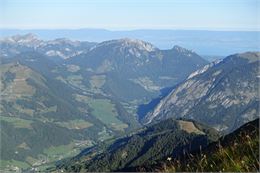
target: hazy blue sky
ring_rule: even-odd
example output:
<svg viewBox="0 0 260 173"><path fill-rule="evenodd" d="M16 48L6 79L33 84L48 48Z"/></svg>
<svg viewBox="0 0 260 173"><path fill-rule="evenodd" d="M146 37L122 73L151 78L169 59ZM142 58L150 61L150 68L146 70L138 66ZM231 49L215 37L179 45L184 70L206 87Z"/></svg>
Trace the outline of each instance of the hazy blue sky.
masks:
<svg viewBox="0 0 260 173"><path fill-rule="evenodd" d="M219 30L259 30L260 11L260 0L0 0L0 28L33 29L52 28L102 28L115 30L130 29L196 29Z"/></svg>

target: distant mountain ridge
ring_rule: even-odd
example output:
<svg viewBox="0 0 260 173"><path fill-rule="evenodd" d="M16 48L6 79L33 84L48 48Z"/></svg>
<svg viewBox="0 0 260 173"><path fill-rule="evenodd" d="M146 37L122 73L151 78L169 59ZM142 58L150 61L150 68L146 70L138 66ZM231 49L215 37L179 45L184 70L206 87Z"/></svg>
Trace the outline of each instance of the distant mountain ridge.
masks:
<svg viewBox="0 0 260 173"><path fill-rule="evenodd" d="M88 51L91 47L95 45L97 43L92 42L88 42L72 41L68 39L64 38L61 38L53 40L49 40L47 41L39 39L35 34L29 33L30 34L20 35L15 35L13 36L0 39L0 45L1 49L0 54L5 57L12 56L19 53L31 51L37 51L44 54L49 57L59 59L66 59L71 58L71 57L82 53Z"/></svg>
<svg viewBox="0 0 260 173"><path fill-rule="evenodd" d="M23 30L9 29L0 29L1 37L15 35L20 34L35 33L41 38L45 40L53 40L53 39L66 37L75 40L97 42L102 42L108 40L118 39L127 37L139 39L144 40L151 43L157 47L161 49L170 49L174 43L186 48L195 50L198 54L203 55L221 56L225 56L236 53L248 51L255 51L259 50L259 42L254 38L257 38L259 34L259 31L217 31L195 30L184 30L150 29L128 30L114 31L103 29L87 29L47 29L49 30L41 29ZM206 60L213 59L211 58Z"/></svg>

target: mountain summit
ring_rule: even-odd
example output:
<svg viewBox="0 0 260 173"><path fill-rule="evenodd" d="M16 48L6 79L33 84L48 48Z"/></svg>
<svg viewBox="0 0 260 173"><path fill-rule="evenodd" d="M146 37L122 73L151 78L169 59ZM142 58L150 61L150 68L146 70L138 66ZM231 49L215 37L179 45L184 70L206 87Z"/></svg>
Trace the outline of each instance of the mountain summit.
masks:
<svg viewBox="0 0 260 173"><path fill-rule="evenodd" d="M60 38L53 40L43 40L39 39L36 35L29 33L30 34L21 35L17 35L5 38L0 40L0 45L1 49L0 51L0 55L4 57L13 56L20 53L27 52L38 51L36 52L44 54L56 61L62 59L67 59L80 54L87 51L93 46L97 43L88 42L84 42L74 41L64 38Z"/></svg>
<svg viewBox="0 0 260 173"><path fill-rule="evenodd" d="M1 39L1 42L5 42L10 44L14 44L25 45L29 47L33 47L41 43L42 41L38 39L38 38L35 34L29 33L28 34L22 35L16 35L9 37L7 37L3 39Z"/></svg>
<svg viewBox="0 0 260 173"><path fill-rule="evenodd" d="M151 44L147 42L138 39L122 38L124 39L112 40L103 42L99 44L95 47L94 48L102 46L113 46L117 47L117 46L121 48L122 49L136 49L145 51L150 52L157 50L158 50L156 47Z"/></svg>

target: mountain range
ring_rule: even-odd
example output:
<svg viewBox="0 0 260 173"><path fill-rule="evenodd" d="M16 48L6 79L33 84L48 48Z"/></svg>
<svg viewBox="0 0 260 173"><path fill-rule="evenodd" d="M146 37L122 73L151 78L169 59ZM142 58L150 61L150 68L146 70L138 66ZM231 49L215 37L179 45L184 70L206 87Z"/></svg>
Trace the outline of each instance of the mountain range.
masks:
<svg viewBox="0 0 260 173"><path fill-rule="evenodd" d="M138 39L147 41L151 43L157 47L161 49L168 49L172 48L172 45L176 44L186 48L191 49L195 51L200 55L206 58L210 55L210 60L216 60L218 56L224 57L231 54L244 52L247 51L255 51L259 50L259 44L257 40L260 31L218 31L196 30L171 30L155 29L151 30L147 29L139 30L120 30L122 31L99 29L90 29L86 28L87 29L25 29L21 30L17 29L0 29L1 37L5 37L19 34L22 35L29 33L34 33L38 35L40 39L48 40L52 40L58 38L70 38L74 40L78 40L82 41L87 40L93 42L101 42L109 40L125 38L125 37Z"/></svg>
<svg viewBox="0 0 260 173"><path fill-rule="evenodd" d="M47 41L39 39L35 34L29 33L30 34L22 35L16 35L9 37L3 38L0 40L1 52L1 56L6 57L8 57L16 55L23 52L37 51L37 52L45 55L53 60L56 58L57 60L60 59L67 59L71 57L82 53L88 51L91 47L95 45L97 43L91 42L86 42L74 41L64 38L60 38L53 40L49 40Z"/></svg>
<svg viewBox="0 0 260 173"><path fill-rule="evenodd" d="M146 115L141 121L146 127L119 139L108 141L104 145L86 149L77 156L69 160L64 161L57 165L56 169L67 171L149 171L214 171L218 170L227 171L254 171L259 169L259 159L255 152L259 151L259 100L258 96L259 76L258 66L260 60L260 56L259 52L248 52L241 54L235 54L227 57L223 60L211 63L192 73L184 80L175 86L169 94L163 97L153 110Z"/></svg>
<svg viewBox="0 0 260 173"><path fill-rule="evenodd" d="M260 52L248 52L231 55L223 59L209 63L195 52L176 45L169 49L162 50L148 42L136 39L124 38L97 43L95 42L77 41L61 38L50 40L42 40L32 34L8 36L0 40L0 52L1 102L0 106L1 142L1 158L0 171L55 171L59 169L70 171L112 171L129 170L150 167L162 162L168 157L180 158L186 157L186 153L195 153L203 149L208 154L208 147L216 148L214 142L224 135L229 134L244 124L259 118L259 100L258 93ZM254 141L258 141L259 136L253 135ZM194 166L196 162L190 161Z"/></svg>
<svg viewBox="0 0 260 173"><path fill-rule="evenodd" d="M176 85L168 95L163 98L153 110L145 116L142 122L146 125L146 128L138 130L134 133L113 141L107 141L106 146L98 146L84 150L82 153L70 160L67 160L57 165L56 169L67 171L161 171L213 171L217 170L228 171L248 171L257 170L259 166L258 156L253 153L259 151L259 97L258 99L259 74L258 67L260 59L259 52L245 52L247 53L231 55L220 61L211 63L192 73L182 82ZM197 122L207 124L210 128ZM218 140L218 136L223 136ZM200 137L205 136L204 140ZM244 153L239 152L243 149Z"/></svg>
<svg viewBox="0 0 260 173"><path fill-rule="evenodd" d="M1 170L12 170L33 168L42 169L58 160L75 155L85 148L101 143L106 140L117 137L141 127L138 121L137 109L140 103L144 103L159 95L162 89L174 85L183 80L193 71L202 67L208 62L192 51L176 46L169 50L161 50L150 44L141 40L125 39L114 40L97 43L73 41L67 39L41 40L31 34L19 35L1 39L0 43L1 101L1 166Z"/></svg>

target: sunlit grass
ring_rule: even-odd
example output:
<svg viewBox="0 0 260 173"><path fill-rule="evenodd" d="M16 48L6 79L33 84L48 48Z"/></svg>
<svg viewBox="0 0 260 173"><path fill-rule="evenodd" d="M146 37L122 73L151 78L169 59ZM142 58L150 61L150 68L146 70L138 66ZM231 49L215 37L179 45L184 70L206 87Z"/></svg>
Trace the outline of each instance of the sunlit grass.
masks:
<svg viewBox="0 0 260 173"><path fill-rule="evenodd" d="M187 158L182 160L174 159L167 163L167 160L162 167L162 171L169 172L177 172L181 171L196 172L220 172L218 171L227 172L255 172L259 170L259 132L254 131L249 134L245 133L240 133L238 137L231 141L228 141L228 144L219 144L221 143L216 144L217 149L213 149L209 152L202 152L198 154L194 155L190 154L186 156Z"/></svg>

